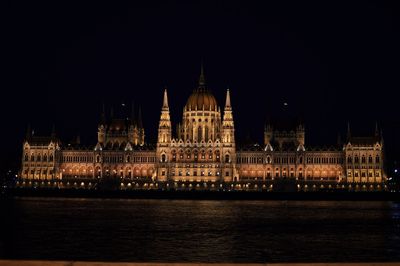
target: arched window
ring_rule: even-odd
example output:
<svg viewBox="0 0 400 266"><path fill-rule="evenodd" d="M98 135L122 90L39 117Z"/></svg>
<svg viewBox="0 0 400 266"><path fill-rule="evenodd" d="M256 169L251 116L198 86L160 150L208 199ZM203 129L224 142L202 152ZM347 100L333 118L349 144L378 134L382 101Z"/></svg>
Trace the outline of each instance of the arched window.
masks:
<svg viewBox="0 0 400 266"><path fill-rule="evenodd" d="M375 161L377 163L381 162L380 161L380 159L378 155L377 154Z"/></svg>
<svg viewBox="0 0 400 266"><path fill-rule="evenodd" d="M352 162L352 157L350 156L348 156L347 161L347 163L351 164Z"/></svg>
<svg viewBox="0 0 400 266"><path fill-rule="evenodd" d="M368 159L368 163L372 163L372 156L370 155Z"/></svg>
<svg viewBox="0 0 400 266"><path fill-rule="evenodd" d="M226 154L225 157L225 163L229 163L230 162L230 158L228 154Z"/></svg>
<svg viewBox="0 0 400 266"><path fill-rule="evenodd" d="M366 159L364 155L362 157L362 163L366 163Z"/></svg>
<svg viewBox="0 0 400 266"><path fill-rule="evenodd" d="M37 155L37 161L41 161L41 156L39 155L41 154Z"/></svg>
<svg viewBox="0 0 400 266"><path fill-rule="evenodd" d="M130 163L130 156L128 155L126 159L127 162Z"/></svg>
<svg viewBox="0 0 400 266"><path fill-rule="evenodd" d="M99 163L100 161L100 156L98 154L96 157L96 163Z"/></svg>
<svg viewBox="0 0 400 266"><path fill-rule="evenodd" d="M267 156L266 161L267 164L270 164L271 162L271 157L269 156Z"/></svg>
<svg viewBox="0 0 400 266"><path fill-rule="evenodd" d="M302 155L299 159L299 163L302 164L303 163L303 159Z"/></svg>
<svg viewBox="0 0 400 266"><path fill-rule="evenodd" d="M31 157L31 161L36 161L34 159L34 155L32 153Z"/></svg>
<svg viewBox="0 0 400 266"><path fill-rule="evenodd" d="M162 154L161 158L161 162L166 162L166 155L164 154Z"/></svg>
<svg viewBox="0 0 400 266"><path fill-rule="evenodd" d="M47 155L45 154L43 158L43 162L44 160L46 163L47 159Z"/></svg>
<svg viewBox="0 0 400 266"><path fill-rule="evenodd" d="M198 141L199 143L202 139L202 128L200 125L198 128Z"/></svg>
<svg viewBox="0 0 400 266"><path fill-rule="evenodd" d="M28 154L25 154L24 159L24 161L28 161Z"/></svg>
<svg viewBox="0 0 400 266"><path fill-rule="evenodd" d="M355 156L355 163L359 163L359 157L357 156Z"/></svg>

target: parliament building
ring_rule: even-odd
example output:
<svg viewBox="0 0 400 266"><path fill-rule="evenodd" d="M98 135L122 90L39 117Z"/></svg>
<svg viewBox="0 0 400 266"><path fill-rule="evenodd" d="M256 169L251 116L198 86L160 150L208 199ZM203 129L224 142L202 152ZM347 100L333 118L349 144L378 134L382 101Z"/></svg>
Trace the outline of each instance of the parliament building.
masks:
<svg viewBox="0 0 400 266"><path fill-rule="evenodd" d="M386 177L383 166L383 138L376 125L374 134L368 137L353 137L348 126L346 141L334 147L321 149L307 146L305 142L305 127L301 122L291 128L280 128L276 125L269 123L265 124L263 145L253 144L238 146L235 139L234 111L231 104L231 95L228 89L222 109L206 84L202 68L198 84L189 97L183 109L182 122L173 127L171 123L167 89L164 90L156 144L146 143L140 108L137 119L134 114L129 117L107 117L104 110L98 125L97 144L90 147L80 145L79 140L72 144L65 144L60 141L54 132L49 136L35 136L29 129L23 144L22 164L17 186L56 186L60 188L96 188L103 180L114 180L120 189L198 189L259 190L272 191L282 188L281 184L288 184L298 191L309 191L335 189L372 191L385 189Z"/></svg>

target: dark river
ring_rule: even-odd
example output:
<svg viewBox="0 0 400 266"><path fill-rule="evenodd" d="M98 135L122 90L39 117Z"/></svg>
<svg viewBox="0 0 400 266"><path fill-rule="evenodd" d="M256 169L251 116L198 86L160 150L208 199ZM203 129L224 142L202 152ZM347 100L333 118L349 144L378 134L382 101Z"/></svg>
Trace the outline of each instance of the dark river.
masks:
<svg viewBox="0 0 400 266"><path fill-rule="evenodd" d="M0 258L110 261L159 262L283 262L400 261L400 204L392 202L276 201L212 201L168 200L65 199L55 198L23 198L1 202L1 219Z"/></svg>

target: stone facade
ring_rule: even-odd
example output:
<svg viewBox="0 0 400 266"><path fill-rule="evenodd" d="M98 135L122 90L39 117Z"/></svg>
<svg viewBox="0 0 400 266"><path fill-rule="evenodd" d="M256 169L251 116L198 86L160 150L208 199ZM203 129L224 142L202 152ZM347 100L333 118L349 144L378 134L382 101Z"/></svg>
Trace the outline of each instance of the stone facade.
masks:
<svg viewBox="0 0 400 266"><path fill-rule="evenodd" d="M291 128L282 129L268 122L264 128L264 145L253 143L236 147L235 129L230 91L226 92L225 106L222 111L211 91L207 87L202 69L198 84L183 109L182 122L177 125L175 135L172 129L167 90L164 92L158 131L157 143L153 145L145 143L145 134L140 111L136 119L133 110L130 118L116 118L112 115L107 120L104 109L98 128L98 136L97 145L90 147L83 147L77 140L75 144L63 145L53 132L51 137L39 137L32 135L29 131L23 144L22 165L20 176L22 180L54 180L89 181L95 183L105 178L117 179L126 180L156 184L175 184L185 182L199 184L216 183L236 183L248 186L267 188L280 180L291 180L303 188L324 184L337 187L341 184L383 185L386 180L383 162L383 141L382 134L377 127L372 137L352 137L349 127L345 143L329 148L319 148L307 147L305 141L305 126L299 122Z"/></svg>

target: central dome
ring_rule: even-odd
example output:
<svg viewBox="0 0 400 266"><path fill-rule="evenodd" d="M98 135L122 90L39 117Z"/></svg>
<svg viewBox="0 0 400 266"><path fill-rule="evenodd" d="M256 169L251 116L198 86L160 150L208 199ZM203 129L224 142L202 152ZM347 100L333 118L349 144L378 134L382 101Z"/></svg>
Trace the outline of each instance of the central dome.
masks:
<svg viewBox="0 0 400 266"><path fill-rule="evenodd" d="M217 111L217 102L214 96L206 87L205 78L204 76L203 65L201 67L201 71L198 86L189 97L185 107L186 110L204 110L202 109L209 111L209 110L213 111Z"/></svg>
<svg viewBox="0 0 400 266"><path fill-rule="evenodd" d="M217 102L214 96L210 91L203 89L198 89L193 91L193 92L188 99L188 100L185 107L186 110L202 110L206 110L217 111Z"/></svg>

